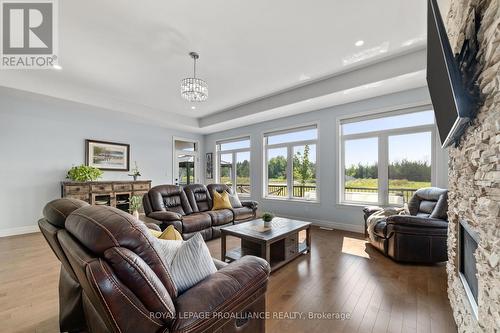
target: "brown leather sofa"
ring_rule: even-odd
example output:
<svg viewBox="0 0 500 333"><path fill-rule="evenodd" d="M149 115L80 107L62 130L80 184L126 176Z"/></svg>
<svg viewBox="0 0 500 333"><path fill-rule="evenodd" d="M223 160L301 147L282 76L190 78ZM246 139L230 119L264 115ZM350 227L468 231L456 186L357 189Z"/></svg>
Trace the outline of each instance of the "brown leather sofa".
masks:
<svg viewBox="0 0 500 333"><path fill-rule="evenodd" d="M447 260L447 231L448 227L447 212L447 190L438 188L424 188L416 191L408 204L410 215L394 215L380 221L375 225L374 232L370 240L371 244L387 256L399 262L428 263L442 262ZM365 228L368 217L383 208L373 206L364 207Z"/></svg>
<svg viewBox="0 0 500 333"><path fill-rule="evenodd" d="M248 255L230 265L214 259L218 271L183 293L178 293L157 247L158 240L151 235L145 224L126 213L115 208L100 206L89 206L77 201L69 202L62 198L48 204L44 211L45 217L39 222L48 242L63 264L62 270L71 275L71 279L60 279L60 305L63 310L69 305L72 310L71 315L64 318L69 321L61 321L61 331L82 332L265 332L264 319L248 316L247 313L260 313L265 311L265 294L270 267L265 260ZM58 223L58 230L53 231L54 222Z"/></svg>
<svg viewBox="0 0 500 333"><path fill-rule="evenodd" d="M182 235L185 240L191 237L196 233L200 232L206 241L220 236L220 230L222 227L255 219L257 208L257 202L253 201L241 201L241 207L212 211L213 204L212 199L212 194L215 190L219 192L226 191L232 195L231 188L223 184L212 184L207 186L200 184L193 184L182 187L174 185L161 185L153 187L143 198L143 205L146 216L151 219L155 220L162 230L172 224Z"/></svg>

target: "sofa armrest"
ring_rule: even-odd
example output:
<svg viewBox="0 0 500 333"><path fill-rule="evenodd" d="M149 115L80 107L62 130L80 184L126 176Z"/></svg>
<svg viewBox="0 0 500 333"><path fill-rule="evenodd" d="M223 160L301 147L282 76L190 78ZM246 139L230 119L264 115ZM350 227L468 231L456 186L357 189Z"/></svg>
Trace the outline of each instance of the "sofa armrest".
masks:
<svg viewBox="0 0 500 333"><path fill-rule="evenodd" d="M156 220L164 222L169 221L178 221L182 220L182 215L178 213L167 211L156 211L148 214L147 217L152 218Z"/></svg>
<svg viewBox="0 0 500 333"><path fill-rule="evenodd" d="M249 200L243 200L245 201L241 201L242 206L244 207L248 207L252 209L252 210L256 210L258 206L258 202L257 201Z"/></svg>
<svg viewBox="0 0 500 333"><path fill-rule="evenodd" d="M210 313L215 315L208 318L200 318L196 316L190 316L180 317L176 319L172 326L172 331L203 331L216 324L220 317L216 314L230 313L234 311L238 311L242 304L249 303L254 299L265 293L270 269L269 264L263 259L252 256L245 256L214 273L179 296L176 301L176 307L177 313L188 313L199 314Z"/></svg>
<svg viewBox="0 0 500 333"><path fill-rule="evenodd" d="M423 217L408 215L393 215L386 218L387 225L395 225L411 227L424 228L430 228L447 229L448 225L448 222L444 220L432 218Z"/></svg>
<svg viewBox="0 0 500 333"><path fill-rule="evenodd" d="M169 225L173 225L176 230L182 234L183 230L182 225L182 215L178 213L167 211L155 211L157 212L152 212L147 215L148 218L152 219L157 220L161 230L163 230L169 226Z"/></svg>

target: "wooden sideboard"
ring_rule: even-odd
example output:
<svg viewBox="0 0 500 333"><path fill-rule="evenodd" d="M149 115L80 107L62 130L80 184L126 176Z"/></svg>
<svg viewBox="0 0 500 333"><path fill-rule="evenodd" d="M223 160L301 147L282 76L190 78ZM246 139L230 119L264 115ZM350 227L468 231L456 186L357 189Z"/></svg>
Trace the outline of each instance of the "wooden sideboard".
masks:
<svg viewBox="0 0 500 333"><path fill-rule="evenodd" d="M61 196L67 198L72 198L85 201L92 205L105 205L118 208L127 212L129 211L129 201L131 196L137 195L142 196L148 192L151 187L151 180L139 180L137 181L107 181L79 182L65 181L61 183Z"/></svg>

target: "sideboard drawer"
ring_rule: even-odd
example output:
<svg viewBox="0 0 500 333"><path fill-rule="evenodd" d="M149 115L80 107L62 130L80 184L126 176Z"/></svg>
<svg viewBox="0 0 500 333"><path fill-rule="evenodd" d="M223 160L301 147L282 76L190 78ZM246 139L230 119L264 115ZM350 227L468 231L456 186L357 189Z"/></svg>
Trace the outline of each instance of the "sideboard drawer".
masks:
<svg viewBox="0 0 500 333"><path fill-rule="evenodd" d="M132 185L130 184L114 184L113 187L115 192L127 191L131 191L132 189Z"/></svg>
<svg viewBox="0 0 500 333"><path fill-rule="evenodd" d="M64 196L67 198L81 200L86 202L89 203L89 194L71 194Z"/></svg>
<svg viewBox="0 0 500 333"><path fill-rule="evenodd" d="M65 193L66 195L75 194L88 194L89 190L88 186L82 185L69 185L64 187Z"/></svg>
<svg viewBox="0 0 500 333"><path fill-rule="evenodd" d="M149 184L147 183L134 183L133 185L133 189L134 191L149 190Z"/></svg>
<svg viewBox="0 0 500 333"><path fill-rule="evenodd" d="M95 185L91 185L91 191L94 192L111 192L113 191L112 186L111 184L93 184Z"/></svg>

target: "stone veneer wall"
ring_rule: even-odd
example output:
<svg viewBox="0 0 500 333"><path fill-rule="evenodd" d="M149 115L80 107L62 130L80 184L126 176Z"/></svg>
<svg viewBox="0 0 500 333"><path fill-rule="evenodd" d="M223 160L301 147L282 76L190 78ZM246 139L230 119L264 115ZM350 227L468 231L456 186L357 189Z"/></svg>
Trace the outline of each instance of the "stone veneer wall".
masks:
<svg viewBox="0 0 500 333"><path fill-rule="evenodd" d="M471 20L471 8L477 8L482 14L481 27L478 33L480 47L478 58L482 71L478 81L485 103L481 108L472 126L468 128L458 147L450 148L449 173L449 227L448 252L449 260L447 264L448 280L448 294L459 332L500 332L500 265L499 261L500 237L500 74L500 0L452 0L446 21L447 30L452 48L455 53L459 52L464 40L465 25ZM465 219L481 239L475 255L477 265L479 289L478 302L478 320L476 321L457 272L457 233L460 219Z"/></svg>

